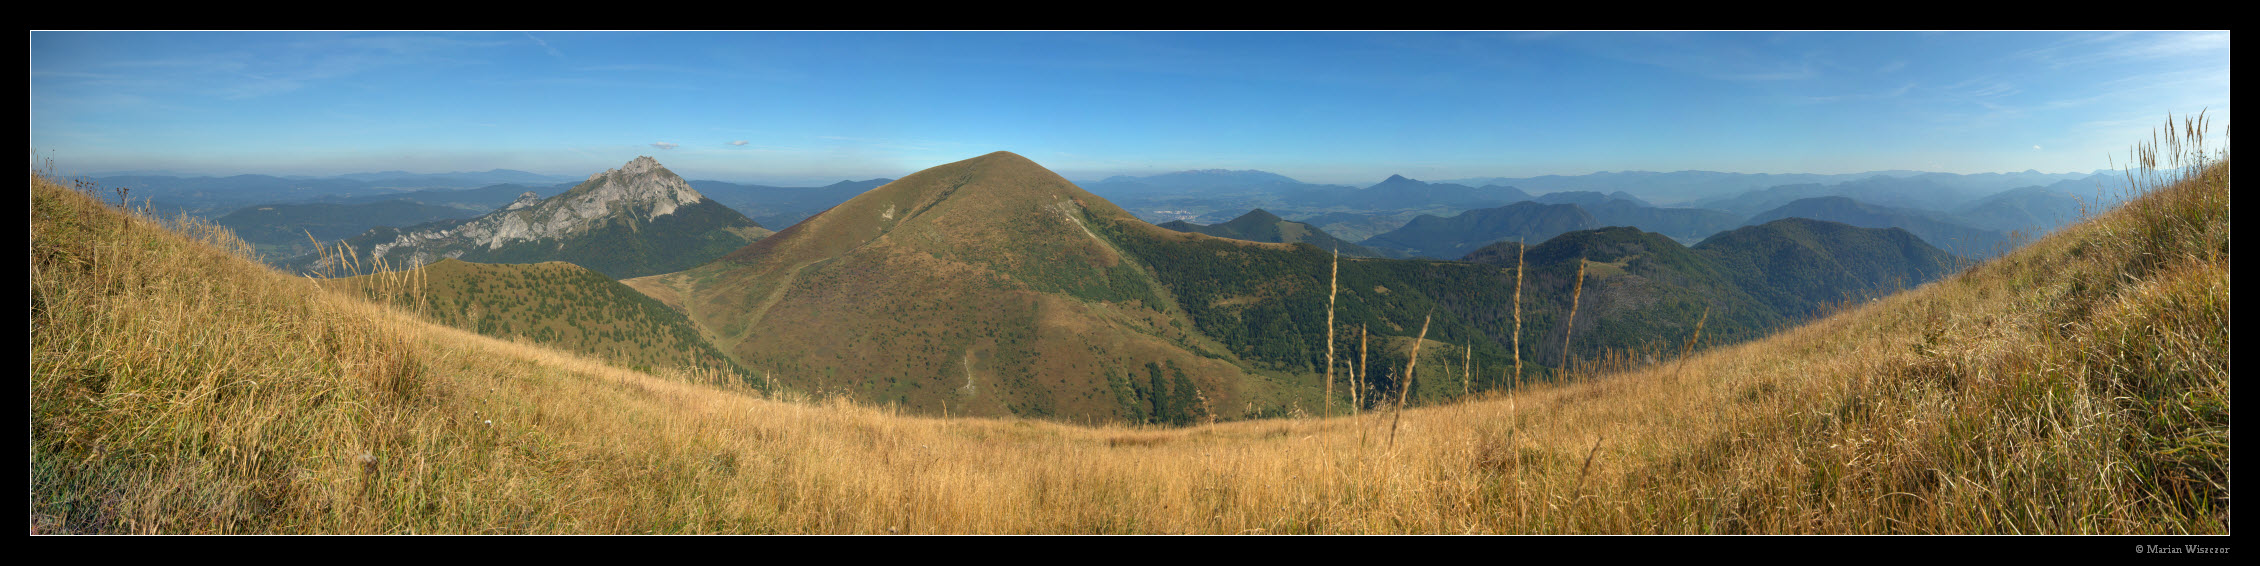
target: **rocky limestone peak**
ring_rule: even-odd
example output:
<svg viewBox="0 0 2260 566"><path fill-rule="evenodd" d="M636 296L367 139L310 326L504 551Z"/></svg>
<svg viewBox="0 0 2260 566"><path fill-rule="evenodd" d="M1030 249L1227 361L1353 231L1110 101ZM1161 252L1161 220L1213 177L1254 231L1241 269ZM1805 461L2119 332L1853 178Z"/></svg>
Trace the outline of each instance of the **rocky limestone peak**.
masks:
<svg viewBox="0 0 2260 566"><path fill-rule="evenodd" d="M654 157L648 156L639 156L619 169L621 173L631 176L639 175L661 167Z"/></svg>
<svg viewBox="0 0 2260 566"><path fill-rule="evenodd" d="M704 200L704 196L650 156L641 156L621 167L591 175L589 180L555 197L542 199L532 192L523 193L507 207L451 228L402 234L393 241L375 246L377 255L398 247L420 247L442 241L457 241L475 247L498 249L513 242L554 238L562 240L589 231L615 215L632 214L644 221L652 221ZM419 256L416 264L438 259Z"/></svg>
<svg viewBox="0 0 2260 566"><path fill-rule="evenodd" d="M569 218L576 220L595 218L604 215L621 206L644 208L646 221L670 214L680 207L696 203L705 198L684 180L649 156L640 156L621 167L592 175L588 181L554 200L555 204L545 203L541 208L546 211L563 212L545 216Z"/></svg>
<svg viewBox="0 0 2260 566"><path fill-rule="evenodd" d="M511 203L502 209L505 211L517 210L538 204L542 200L534 191L526 191L521 194Z"/></svg>

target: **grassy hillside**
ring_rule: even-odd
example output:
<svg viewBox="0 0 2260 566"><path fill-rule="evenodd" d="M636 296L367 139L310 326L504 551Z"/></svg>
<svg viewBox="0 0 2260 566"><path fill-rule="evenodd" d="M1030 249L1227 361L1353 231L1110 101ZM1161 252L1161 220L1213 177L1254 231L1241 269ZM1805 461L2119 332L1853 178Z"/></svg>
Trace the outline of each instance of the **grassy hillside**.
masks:
<svg viewBox="0 0 2260 566"><path fill-rule="evenodd" d="M1240 422L1171 430L1073 426L1039 421L919 418L838 401L774 400L688 376L656 377L436 325L274 272L213 245L231 241L203 228L182 236L36 177L31 182L30 508L33 532L116 533L1740 533L2229 533L2229 169L2225 157L2198 175L1964 273L1768 338L1679 360L1514 391L1515 395L1389 414Z"/></svg>
<svg viewBox="0 0 2260 566"><path fill-rule="evenodd" d="M523 339L538 345L600 358L619 366L649 371L655 368L721 368L740 371L700 335L688 319L660 302L592 270L561 261L532 264L481 264L448 259L407 272L342 278L334 284L417 312L439 323L503 339ZM401 289L390 281L404 278L409 288Z"/></svg>

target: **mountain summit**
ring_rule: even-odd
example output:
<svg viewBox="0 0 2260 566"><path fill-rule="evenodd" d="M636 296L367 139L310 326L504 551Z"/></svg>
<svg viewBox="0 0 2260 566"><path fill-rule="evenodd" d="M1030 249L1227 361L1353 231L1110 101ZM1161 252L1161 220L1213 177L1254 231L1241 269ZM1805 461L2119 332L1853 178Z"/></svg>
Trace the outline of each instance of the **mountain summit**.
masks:
<svg viewBox="0 0 2260 566"><path fill-rule="evenodd" d="M698 265L767 235L768 231L746 217L705 197L679 176L648 156L641 156L618 168L591 175L586 181L554 197L538 200L530 191L503 208L474 219L426 224L405 229L379 228L347 241L354 249L404 268L451 258L484 263L572 262L619 279L676 271Z"/></svg>
<svg viewBox="0 0 2260 566"><path fill-rule="evenodd" d="M1196 396L1222 407L1245 374L1217 352L1199 353L1200 339L1158 281L1123 249L1115 230L1140 230L1177 237L1191 236L1154 228L1020 155L998 152L928 169L878 187L714 262L688 271L627 281L632 286L670 302L691 316L724 351L779 384L806 390L841 391L926 414L1131 418L1155 406L1181 417ZM1133 395L1127 380L1133 377L1141 387L1163 379L1161 402ZM1150 376L1149 367L1175 369L1176 381Z"/></svg>

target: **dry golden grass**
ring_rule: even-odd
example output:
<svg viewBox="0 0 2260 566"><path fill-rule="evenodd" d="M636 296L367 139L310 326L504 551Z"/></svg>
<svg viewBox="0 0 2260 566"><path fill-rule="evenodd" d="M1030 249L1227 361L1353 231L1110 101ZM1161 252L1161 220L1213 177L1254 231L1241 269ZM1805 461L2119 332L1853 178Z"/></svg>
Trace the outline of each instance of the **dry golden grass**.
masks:
<svg viewBox="0 0 2260 566"><path fill-rule="evenodd" d="M765 399L719 375L648 375L549 350L472 335L274 273L208 244L241 245L195 225L202 244L37 177L32 178L32 526L37 532L146 533L2228 533L2228 167L2224 156L2183 182L1971 271L1759 341L1713 350L1689 359L1454 405L1405 410L1395 443L1381 441L1387 415L1224 423L1181 429L1082 427L1036 421L922 418L834 399Z"/></svg>

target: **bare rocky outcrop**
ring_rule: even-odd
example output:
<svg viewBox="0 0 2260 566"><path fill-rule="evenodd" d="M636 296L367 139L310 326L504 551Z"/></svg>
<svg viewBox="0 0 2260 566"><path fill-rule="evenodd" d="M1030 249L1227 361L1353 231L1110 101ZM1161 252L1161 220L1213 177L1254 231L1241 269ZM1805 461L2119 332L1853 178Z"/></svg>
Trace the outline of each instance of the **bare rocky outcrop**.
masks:
<svg viewBox="0 0 2260 566"><path fill-rule="evenodd" d="M648 156L640 156L620 167L593 174L583 183L555 197L542 199L532 192L521 194L514 202L490 214L448 226L406 231L370 247L371 255L411 267L480 250L494 251L515 243L549 240L566 241L626 216L645 224L707 199L689 183Z"/></svg>

